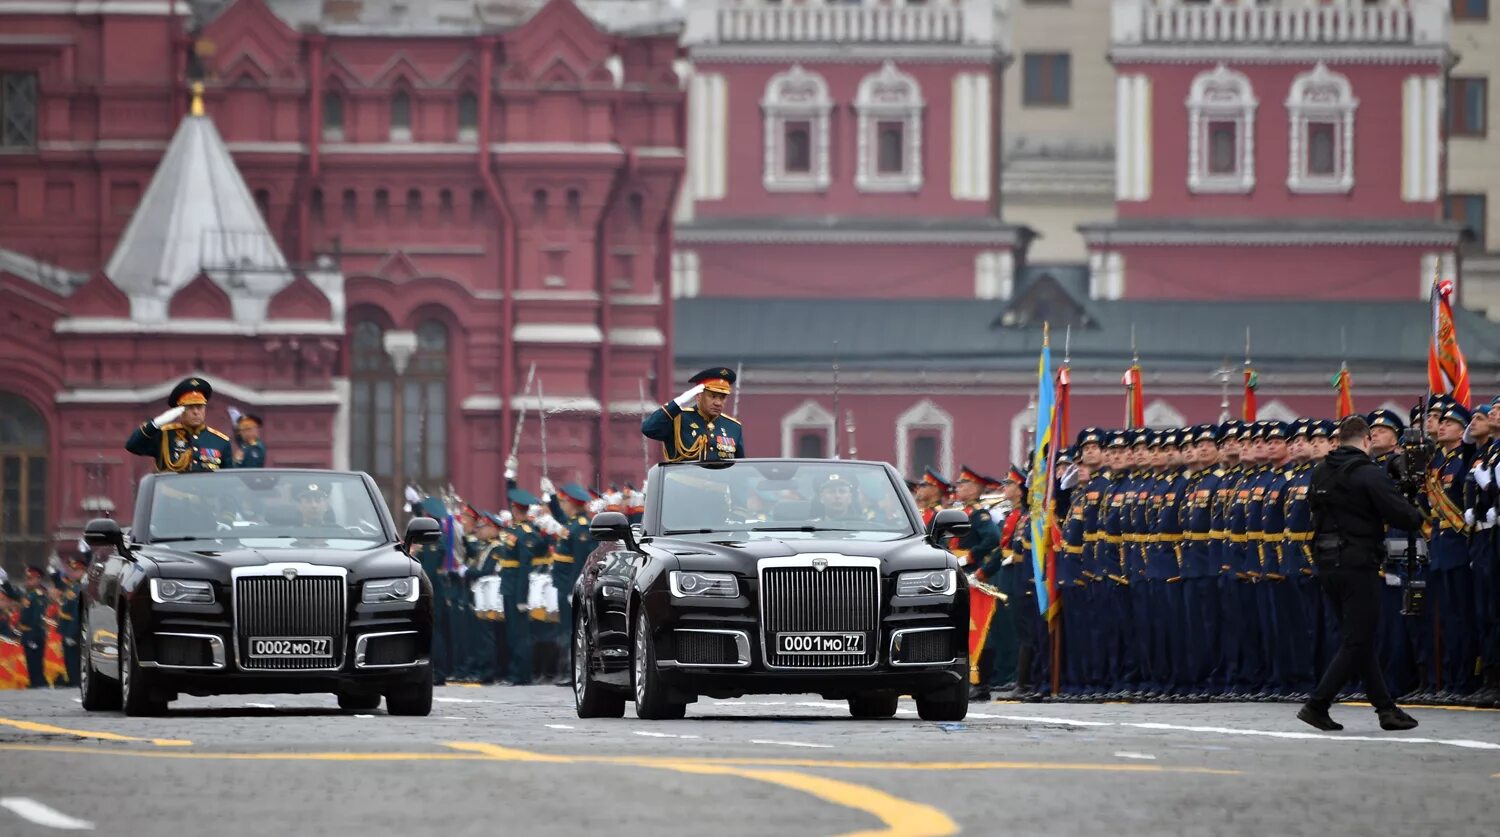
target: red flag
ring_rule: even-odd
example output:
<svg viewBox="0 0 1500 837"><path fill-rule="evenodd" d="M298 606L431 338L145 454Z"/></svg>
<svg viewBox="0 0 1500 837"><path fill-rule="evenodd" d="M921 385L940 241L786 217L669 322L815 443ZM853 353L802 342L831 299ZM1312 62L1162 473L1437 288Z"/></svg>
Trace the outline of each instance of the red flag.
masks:
<svg viewBox="0 0 1500 837"><path fill-rule="evenodd" d="M1432 292L1432 335L1429 349L1428 368L1430 390L1435 393L1449 394L1467 409L1470 404L1470 388L1466 362L1459 346L1454 323L1451 301L1455 289L1453 281L1445 279L1435 282Z"/></svg>
<svg viewBox="0 0 1500 837"><path fill-rule="evenodd" d="M979 683L978 662L983 650L991 622L1000 603L998 596L999 590L982 583L971 583L969 599L970 607L969 636L970 684Z"/></svg>
<svg viewBox="0 0 1500 837"><path fill-rule="evenodd" d="M1258 417L1258 407L1256 397L1256 390L1258 386L1258 375L1247 362L1244 371L1244 398L1242 420L1248 423L1256 421Z"/></svg>
<svg viewBox="0 0 1500 837"><path fill-rule="evenodd" d="M1068 438L1069 416L1069 396L1071 380L1070 371L1066 364L1058 370L1057 397L1058 423L1055 438L1065 445Z"/></svg>
<svg viewBox="0 0 1500 837"><path fill-rule="evenodd" d="M1126 420L1127 428L1144 427L1144 399L1142 385L1142 372L1141 367L1137 361L1129 368L1121 379L1126 391Z"/></svg>
<svg viewBox="0 0 1500 837"><path fill-rule="evenodd" d="M1337 392L1336 418L1340 420L1355 413L1352 397L1352 380L1347 365L1343 365L1333 380L1333 385Z"/></svg>

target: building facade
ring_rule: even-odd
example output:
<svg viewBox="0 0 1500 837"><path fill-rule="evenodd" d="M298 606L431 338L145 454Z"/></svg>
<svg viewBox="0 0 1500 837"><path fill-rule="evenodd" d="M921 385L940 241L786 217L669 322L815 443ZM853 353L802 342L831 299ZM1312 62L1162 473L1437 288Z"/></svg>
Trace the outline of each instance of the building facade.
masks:
<svg viewBox="0 0 1500 837"><path fill-rule="evenodd" d="M1500 318L1500 212L1500 169L1494 162L1500 152L1500 134L1490 128L1488 115L1500 104L1500 90L1494 80L1500 76L1500 9L1490 0L1452 0L1452 44L1456 62L1448 69L1445 126L1447 137L1445 217L1463 226L1460 254L1466 304L1488 310L1490 318Z"/></svg>
<svg viewBox="0 0 1500 837"><path fill-rule="evenodd" d="M209 377L228 401L264 416L272 464L347 466L369 471L396 498L402 485L451 486L481 505L499 501L513 450L525 485L543 475L601 483L639 478L638 423L670 379L670 218L683 172L684 91L675 68L678 32L654 18L654 4L521 2L483 7L456 2L328 4L275 0L237 0L227 3L0 3L0 70L5 86L5 142L0 158L0 267L16 327L3 334L4 465L47 475L18 485L25 507L0 519L6 535L71 544L83 521L108 505L126 518L135 478L150 465L120 450L131 426L156 412L170 385L191 372ZM205 80L204 109L257 218L198 224L175 251L173 270L120 255L130 228L157 203L149 189L187 120L189 78ZM269 290L246 272L274 252L285 287ZM277 321L320 319L312 334ZM184 171L218 171L194 161Z"/></svg>

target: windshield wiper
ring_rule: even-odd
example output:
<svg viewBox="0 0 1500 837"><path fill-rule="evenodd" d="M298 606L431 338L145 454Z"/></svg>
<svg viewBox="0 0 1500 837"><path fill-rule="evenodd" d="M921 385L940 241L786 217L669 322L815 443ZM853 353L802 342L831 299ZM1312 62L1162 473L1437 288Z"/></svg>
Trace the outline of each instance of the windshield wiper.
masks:
<svg viewBox="0 0 1500 837"><path fill-rule="evenodd" d="M734 531L726 528L699 528L697 529L689 529L669 530L663 531L663 536L670 536L688 534L707 534L717 532Z"/></svg>
<svg viewBox="0 0 1500 837"><path fill-rule="evenodd" d="M855 529L822 527L811 525L803 525L801 526L773 527L755 527L750 531L759 532L844 532L867 531L860 529Z"/></svg>
<svg viewBox="0 0 1500 837"><path fill-rule="evenodd" d="M166 543L172 543L193 541L206 540L219 540L220 538L213 536L202 535L200 536L178 536L153 538L148 542L153 544Z"/></svg>

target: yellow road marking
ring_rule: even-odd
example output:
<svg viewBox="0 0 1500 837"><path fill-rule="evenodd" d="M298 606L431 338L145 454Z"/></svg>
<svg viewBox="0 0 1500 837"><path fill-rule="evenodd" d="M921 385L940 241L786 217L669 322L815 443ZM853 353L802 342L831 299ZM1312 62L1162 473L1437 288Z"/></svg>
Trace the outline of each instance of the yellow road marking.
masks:
<svg viewBox="0 0 1500 837"><path fill-rule="evenodd" d="M1424 705L1400 704L1403 709L1456 711L1471 712L1500 712L1500 709L1488 707L1477 707L1446 705ZM1373 704L1366 702L1346 701L1339 704L1344 706L1373 708Z"/></svg>
<svg viewBox="0 0 1500 837"><path fill-rule="evenodd" d="M321 752L307 753L224 753L109 749L76 745L0 744L0 751L42 752L166 759L239 761L333 761L356 762L405 761L495 761L492 757L474 754L450 753L408 753L396 752L374 753Z"/></svg>
<svg viewBox="0 0 1500 837"><path fill-rule="evenodd" d="M191 741L179 739L143 738L107 732L74 729L27 721L0 718L0 725L10 726L24 731L48 734L67 735L98 740L128 742L147 742L162 747L191 746Z"/></svg>

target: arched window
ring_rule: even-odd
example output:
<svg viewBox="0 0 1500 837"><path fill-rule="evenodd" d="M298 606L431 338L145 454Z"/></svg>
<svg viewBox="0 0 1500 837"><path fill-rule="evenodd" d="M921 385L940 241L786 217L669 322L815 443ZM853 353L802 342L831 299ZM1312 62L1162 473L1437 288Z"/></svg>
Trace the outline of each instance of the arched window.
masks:
<svg viewBox="0 0 1500 837"><path fill-rule="evenodd" d="M406 197L406 213L407 221L413 223L420 222L421 218L422 204L422 198L420 190L413 188L408 190Z"/></svg>
<svg viewBox="0 0 1500 837"><path fill-rule="evenodd" d="M415 484L431 488L447 483L449 336L447 327L438 320L425 320L412 332L387 331L378 321L367 317L353 321L350 339L351 384L351 463L354 469L366 471L376 479L389 500L399 503L405 484ZM405 359L400 369L392 355Z"/></svg>
<svg viewBox="0 0 1500 837"><path fill-rule="evenodd" d="M24 566L44 564L50 547L48 513L49 439L45 419L28 401L15 394L0 392L0 560L14 579L20 580Z"/></svg>
<svg viewBox="0 0 1500 837"><path fill-rule="evenodd" d="M1213 70L1199 74L1193 81L1187 104L1189 111L1189 136L1188 185L1192 192L1244 193L1254 187L1254 122L1257 103L1248 77L1221 64Z"/></svg>
<svg viewBox="0 0 1500 837"><path fill-rule="evenodd" d="M577 225L581 223L581 192L577 189L568 189L566 195L566 208L568 220L570 224Z"/></svg>
<svg viewBox="0 0 1500 837"><path fill-rule="evenodd" d="M355 219L357 212L357 196L355 190L351 189L345 189L342 194L342 213L345 221L351 221Z"/></svg>
<svg viewBox="0 0 1500 837"><path fill-rule="evenodd" d="M538 189L533 192L532 207L533 218L538 221L547 221L549 197L546 189Z"/></svg>
<svg viewBox="0 0 1500 837"><path fill-rule="evenodd" d="M351 464L354 469L369 473L386 489L388 497L400 496L399 492L392 495L387 483L393 474L394 452L394 368L383 342L385 330L375 321L366 319L354 322L350 343L351 385Z"/></svg>
<svg viewBox="0 0 1500 837"><path fill-rule="evenodd" d="M390 126L389 139L394 142L403 142L411 140L412 136L411 123L411 107L410 96L407 91L398 89L392 96L390 106Z"/></svg>
<svg viewBox="0 0 1500 837"><path fill-rule="evenodd" d="M807 400L781 418L781 450L783 456L802 456L801 451L812 451L814 444L822 452L814 455L817 459L830 455L836 424L834 416L827 408L815 401Z"/></svg>
<svg viewBox="0 0 1500 837"><path fill-rule="evenodd" d="M946 474L952 466L954 421L951 415L929 399L924 399L898 415L896 423L897 468L907 475L919 475L927 466Z"/></svg>
<svg viewBox="0 0 1500 837"><path fill-rule="evenodd" d="M898 70L893 61L886 61L879 71L865 77L859 85L855 106L858 113L858 164L855 186L864 191L914 191L922 186L921 139L923 102L920 87L914 78Z"/></svg>
<svg viewBox="0 0 1500 837"><path fill-rule="evenodd" d="M451 221L453 216L454 206L454 201L452 189L443 188L439 194L439 206L438 211L439 219L443 221Z"/></svg>
<svg viewBox="0 0 1500 837"><path fill-rule="evenodd" d="M794 64L790 70L773 76L767 86L762 103L764 119L764 161L763 182L766 189L773 191L818 191L826 188L830 181L829 139L832 103L826 82L820 75L806 71L800 64Z"/></svg>
<svg viewBox="0 0 1500 837"><path fill-rule="evenodd" d="M459 141L470 142L476 140L478 136L478 104L477 97L471 90L460 93L457 104L457 137Z"/></svg>
<svg viewBox="0 0 1500 837"><path fill-rule="evenodd" d="M1308 193L1348 192L1353 186L1354 117L1358 102L1353 96L1350 82L1346 76L1329 70L1321 61L1314 69L1298 76L1293 81L1286 104L1290 119L1290 145L1288 186L1293 192Z"/></svg>
<svg viewBox="0 0 1500 837"><path fill-rule="evenodd" d="M338 92L328 91L323 94L322 134L323 140L334 141L342 141L344 137L344 99Z"/></svg>
<svg viewBox="0 0 1500 837"><path fill-rule="evenodd" d="M404 383L403 427L404 475L408 481L417 481L425 485L440 485L447 482L448 470L446 457L449 335L446 326L438 320L426 320L416 328L417 346L407 370Z"/></svg>
<svg viewBox="0 0 1500 837"><path fill-rule="evenodd" d="M388 220L389 216L389 193L387 189L383 188L378 188L375 193L375 215L377 220L383 222Z"/></svg>

